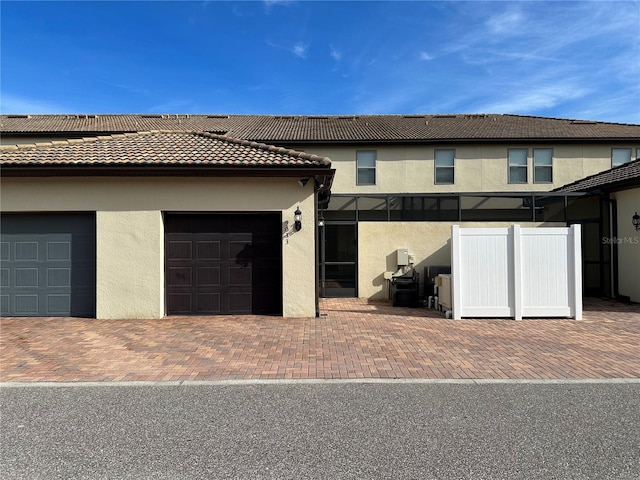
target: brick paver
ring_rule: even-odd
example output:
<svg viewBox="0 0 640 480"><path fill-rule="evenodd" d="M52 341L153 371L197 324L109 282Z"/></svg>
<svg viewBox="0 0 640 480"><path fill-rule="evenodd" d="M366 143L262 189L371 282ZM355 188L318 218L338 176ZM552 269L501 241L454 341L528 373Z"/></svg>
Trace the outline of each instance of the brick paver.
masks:
<svg viewBox="0 0 640 480"><path fill-rule="evenodd" d="M450 320L431 310L392 307L385 303L372 303L359 299L322 299L320 318L291 319L253 316L191 317L170 317L158 320L106 320L63 318L5 318L0 320L0 381L170 381L234 379L369 378L507 379L640 378L640 305L587 299L584 306L584 320L558 319L526 319L518 322L506 319Z"/></svg>

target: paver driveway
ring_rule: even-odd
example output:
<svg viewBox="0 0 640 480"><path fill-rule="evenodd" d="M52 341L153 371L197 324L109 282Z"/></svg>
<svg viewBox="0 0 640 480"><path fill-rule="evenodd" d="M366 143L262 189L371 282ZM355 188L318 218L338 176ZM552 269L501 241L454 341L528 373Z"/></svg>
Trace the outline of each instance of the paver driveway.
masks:
<svg viewBox="0 0 640 480"><path fill-rule="evenodd" d="M640 305L601 300L585 299L583 321L567 319L495 320L447 320L432 310L395 308L383 303L372 303L359 299L323 299L321 303L322 317L299 319L251 316L233 317L173 317L157 320L104 320L65 318L3 318L0 325L0 381L170 381L235 379L370 378L500 379L640 378Z"/></svg>

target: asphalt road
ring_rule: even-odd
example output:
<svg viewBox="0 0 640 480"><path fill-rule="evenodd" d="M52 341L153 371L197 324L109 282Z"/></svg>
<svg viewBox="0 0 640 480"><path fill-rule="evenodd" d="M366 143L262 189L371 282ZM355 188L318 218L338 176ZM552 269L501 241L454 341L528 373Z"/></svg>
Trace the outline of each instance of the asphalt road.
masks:
<svg viewBox="0 0 640 480"><path fill-rule="evenodd" d="M320 384L285 384L178 386L10 387L1 389L1 447L0 470L2 479L108 478L177 479L185 478L294 479L640 479L640 384L494 384L472 385L448 384Z"/></svg>

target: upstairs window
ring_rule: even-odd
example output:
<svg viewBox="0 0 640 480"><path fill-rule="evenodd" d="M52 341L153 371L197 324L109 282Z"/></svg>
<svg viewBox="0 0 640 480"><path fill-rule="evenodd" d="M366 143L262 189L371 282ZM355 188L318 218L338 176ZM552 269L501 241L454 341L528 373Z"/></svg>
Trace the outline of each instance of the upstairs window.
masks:
<svg viewBox="0 0 640 480"><path fill-rule="evenodd" d="M552 171L553 167L553 149L533 149L534 179L534 183L552 183L553 181Z"/></svg>
<svg viewBox="0 0 640 480"><path fill-rule="evenodd" d="M510 184L520 184L528 182L528 149L508 149L508 176Z"/></svg>
<svg viewBox="0 0 640 480"><path fill-rule="evenodd" d="M356 152L357 156L357 185L376 185L376 165L377 151L367 151L363 150Z"/></svg>
<svg viewBox="0 0 640 480"><path fill-rule="evenodd" d="M611 157L612 167L615 167L627 163L631 161L631 148L613 148Z"/></svg>
<svg viewBox="0 0 640 480"><path fill-rule="evenodd" d="M454 184L454 178L455 150L435 150L435 184Z"/></svg>

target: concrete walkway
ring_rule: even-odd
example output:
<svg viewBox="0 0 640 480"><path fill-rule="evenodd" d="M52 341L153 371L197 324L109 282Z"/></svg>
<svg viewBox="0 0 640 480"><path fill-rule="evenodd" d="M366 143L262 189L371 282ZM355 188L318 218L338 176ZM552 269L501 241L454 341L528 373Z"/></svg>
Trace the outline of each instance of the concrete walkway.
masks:
<svg viewBox="0 0 640 480"><path fill-rule="evenodd" d="M361 299L322 299L321 304L322 317L299 319L251 316L191 317L170 317L158 320L105 320L66 318L4 318L0 320L0 382L184 381L248 379L354 379L377 378L473 379L581 379L640 378L640 305L620 303L604 299L585 299L583 320L560 319L500 320L448 320L432 310L391 307L388 303L371 303Z"/></svg>

